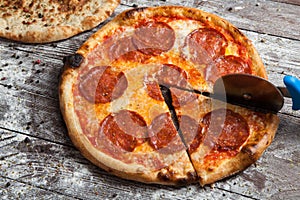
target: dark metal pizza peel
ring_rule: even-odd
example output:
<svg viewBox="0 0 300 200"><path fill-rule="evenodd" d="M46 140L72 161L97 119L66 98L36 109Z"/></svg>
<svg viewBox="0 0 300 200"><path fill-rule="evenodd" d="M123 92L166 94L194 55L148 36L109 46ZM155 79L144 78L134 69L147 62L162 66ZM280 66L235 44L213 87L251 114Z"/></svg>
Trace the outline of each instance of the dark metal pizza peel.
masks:
<svg viewBox="0 0 300 200"><path fill-rule="evenodd" d="M300 110L300 80L293 76L285 76L283 81L286 87L277 87L268 81L260 77L247 74L231 74L220 77L214 84L213 94L211 94L211 97L225 101L234 104L257 110L268 112L276 113L282 109L284 102L284 97L292 98L293 105L292 108L294 110Z"/></svg>

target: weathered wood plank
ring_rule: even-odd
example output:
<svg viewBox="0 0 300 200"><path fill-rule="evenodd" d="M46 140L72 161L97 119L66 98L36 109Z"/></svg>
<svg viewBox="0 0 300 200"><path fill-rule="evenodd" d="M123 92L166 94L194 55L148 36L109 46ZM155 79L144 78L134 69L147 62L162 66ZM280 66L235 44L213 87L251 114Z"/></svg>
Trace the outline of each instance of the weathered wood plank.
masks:
<svg viewBox="0 0 300 200"><path fill-rule="evenodd" d="M70 197L47 190L43 189L27 184L23 183L3 177L0 176L0 195L2 200L12 200L33 199L31 200L40 199L45 199L52 200L63 199L67 200L76 199L71 197Z"/></svg>
<svg viewBox="0 0 300 200"><path fill-rule="evenodd" d="M269 35L263 34L259 34L248 31L243 31L246 36L250 39L256 48L260 55L264 63L269 75L274 74L279 74L300 75L300 59L298 55L300 51L300 41L297 41L278 37L274 37Z"/></svg>
<svg viewBox="0 0 300 200"><path fill-rule="evenodd" d="M125 180L119 178L108 174L102 170L92 165L85 159L80 154L75 148L69 147L49 142L44 140L26 136L16 133L3 130L0 129L0 177L4 177L2 185L7 184L7 179L32 186L33 188L37 188L80 199L180 199L218 199L222 198L253 199L251 195L239 194L239 191L230 192L225 188L218 189L219 186L213 189L209 187L201 188L198 184L181 187L164 186L143 184ZM17 192L24 187L17 183L16 189L4 190L5 194L14 196L15 190ZM22 195L25 197L32 195L31 191L22 191Z"/></svg>
<svg viewBox="0 0 300 200"><path fill-rule="evenodd" d="M220 15L240 28L266 34L280 36L287 38L293 38L299 40L300 38L298 33L300 29L299 22L300 22L299 15L299 6L292 5L283 3L279 3L270 1L231 1L231 3L226 4L223 9L223 10L212 8L212 10L207 10ZM223 1L213 1L212 5L218 4L222 5Z"/></svg>
<svg viewBox="0 0 300 200"><path fill-rule="evenodd" d="M20 132L37 137L39 137L59 143L63 143L66 145L71 145L71 141L69 139L67 135L67 131L63 122L59 107L58 99L44 97L39 95L27 92L23 90L21 91L7 88L0 85L0 89L2 93L0 99L0 127L10 130Z"/></svg>
<svg viewBox="0 0 300 200"><path fill-rule="evenodd" d="M1 79L0 83L8 87L13 87L19 90L24 90L54 98L58 98L58 92L57 87L61 70L63 66L63 57L70 54L74 53L78 47L75 40L70 40L72 43L65 41L57 44L35 45L14 43L5 39L0 46L0 60L1 72L0 70ZM84 36L82 34L75 39L82 37Z"/></svg>
<svg viewBox="0 0 300 200"><path fill-rule="evenodd" d="M196 7L205 11L216 14L232 23L236 26L242 29L249 30L261 33L285 37L286 38L293 38L299 40L300 38L299 31L300 29L299 6L290 4L282 3L274 1L257 0L257 1L244 0L236 1L227 1L225 4L223 0L206 1L198 0L189 1L191 0L176 0L154 1L148 0L137 3L133 0L125 0L127 1L122 1L124 4L132 6L136 5L141 6L175 5L180 5L190 7Z"/></svg>

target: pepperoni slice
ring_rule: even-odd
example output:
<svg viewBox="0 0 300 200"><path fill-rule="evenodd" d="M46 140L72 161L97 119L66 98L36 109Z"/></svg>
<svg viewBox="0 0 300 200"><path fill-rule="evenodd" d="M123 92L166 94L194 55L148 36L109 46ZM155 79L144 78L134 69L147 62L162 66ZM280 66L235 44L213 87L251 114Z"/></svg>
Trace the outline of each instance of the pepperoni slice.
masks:
<svg viewBox="0 0 300 200"><path fill-rule="evenodd" d="M196 151L202 141L203 136L202 135L202 128L198 122L194 119L186 115L180 115L182 116L178 116L179 121L180 129L183 135L184 140L187 146L188 146L188 150L190 154Z"/></svg>
<svg viewBox="0 0 300 200"><path fill-rule="evenodd" d="M183 70L175 65L169 64L164 64L153 76L155 81L149 81L149 77L146 77L145 83L146 83L148 95L154 99L161 101L163 101L164 100L161 94L160 90L159 85L162 85L168 87L173 86L178 87L182 87L186 86L187 82L187 73Z"/></svg>
<svg viewBox="0 0 300 200"><path fill-rule="evenodd" d="M118 73L111 70L111 66L105 66L101 67L95 67L88 71L80 80L79 86L79 90L82 96L86 99L92 103L107 103L112 101L122 96L128 85L127 79L123 72Z"/></svg>
<svg viewBox="0 0 300 200"><path fill-rule="evenodd" d="M136 50L138 49L133 45L132 38L132 37L127 36L129 37L122 37L117 39L113 38L108 39L104 42L103 46L104 46L107 52L109 59L113 61L116 60L121 60L135 62L144 62L148 57L142 53Z"/></svg>
<svg viewBox="0 0 300 200"><path fill-rule="evenodd" d="M175 40L175 33L173 29L167 24L163 22L148 22L142 24L135 29L133 38L133 42L137 49L143 53L147 55L155 56L168 51L173 47Z"/></svg>
<svg viewBox="0 0 300 200"><path fill-rule="evenodd" d="M186 86L187 82L187 73L182 69L175 65L169 64L164 64L161 69L157 72L156 77L160 85L169 86L175 86L182 87Z"/></svg>
<svg viewBox="0 0 300 200"><path fill-rule="evenodd" d="M238 152L239 147L246 141L249 136L249 127L247 122L240 114L236 113L231 110L227 109L217 109L205 115L202 122L204 131L206 134L204 141L204 144L209 147L216 151L221 152Z"/></svg>
<svg viewBox="0 0 300 200"><path fill-rule="evenodd" d="M99 132L100 136L104 135L116 146L121 148L126 151L131 152L138 146L146 141L147 133L147 126L145 121L142 116L135 112L126 110L121 110L120 112L113 114L108 115L100 124Z"/></svg>
<svg viewBox="0 0 300 200"><path fill-rule="evenodd" d="M230 56L221 57L215 61L214 65L208 66L206 69L205 77L207 81L215 82L217 78L218 78L224 75L232 73L246 73L250 74L253 72L248 64L248 63L239 57L234 56L230 55Z"/></svg>
<svg viewBox="0 0 300 200"><path fill-rule="evenodd" d="M148 132L150 141L150 145L156 150L160 150L160 152L165 153L173 153L178 151L184 149L184 147L173 123L171 117L169 113L163 113L154 118L149 127Z"/></svg>
<svg viewBox="0 0 300 200"><path fill-rule="evenodd" d="M194 101L196 102L197 100L197 95L194 93L189 91L185 91L177 88L172 88L174 87L170 88L172 100L172 104L174 108L179 108L185 105Z"/></svg>
<svg viewBox="0 0 300 200"><path fill-rule="evenodd" d="M150 81L152 82L146 82L147 91L149 96L154 99L160 101L164 101L164 98L162 94L159 86L157 82L156 82Z"/></svg>
<svg viewBox="0 0 300 200"><path fill-rule="evenodd" d="M195 30L188 35L186 39L186 44L188 45L189 49L189 54L191 61L199 65L205 64L206 65L212 63L214 59L225 53L225 48L227 45L227 41L223 34L216 30L211 28L201 28Z"/></svg>

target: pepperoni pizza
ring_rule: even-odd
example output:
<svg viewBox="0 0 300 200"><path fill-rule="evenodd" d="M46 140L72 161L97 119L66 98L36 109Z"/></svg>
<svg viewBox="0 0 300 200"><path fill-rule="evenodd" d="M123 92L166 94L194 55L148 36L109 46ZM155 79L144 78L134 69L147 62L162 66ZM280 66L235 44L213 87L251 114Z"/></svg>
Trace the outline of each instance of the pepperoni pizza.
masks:
<svg viewBox="0 0 300 200"><path fill-rule="evenodd" d="M150 8L139 8L125 11L104 26L84 43L75 54L65 59L65 68L61 78L60 89L60 99L61 109L71 138L76 147L92 162L102 168L120 177L143 182L175 185L192 183L199 181L201 185L209 184L242 170L257 160L273 139L278 123L277 115L256 112L205 97L192 91L211 92L214 81L220 76L230 73L246 73L253 74L266 78L266 73L262 62L250 41L236 28L228 22L212 14L196 9L177 6L165 6Z"/></svg>

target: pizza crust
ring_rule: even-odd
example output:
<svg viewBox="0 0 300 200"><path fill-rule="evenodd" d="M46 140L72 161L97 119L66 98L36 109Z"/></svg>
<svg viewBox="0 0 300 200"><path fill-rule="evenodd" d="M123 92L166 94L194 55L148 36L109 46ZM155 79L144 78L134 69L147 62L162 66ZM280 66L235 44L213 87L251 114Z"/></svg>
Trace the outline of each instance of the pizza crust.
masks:
<svg viewBox="0 0 300 200"><path fill-rule="evenodd" d="M109 17L120 2L120 0L91 0L87 1L77 0L68 0L60 1L42 0L34 1L24 0L22 1L4 1L0 2L0 37L28 43L44 43L56 41L68 38L87 30L91 29L99 24Z"/></svg>

